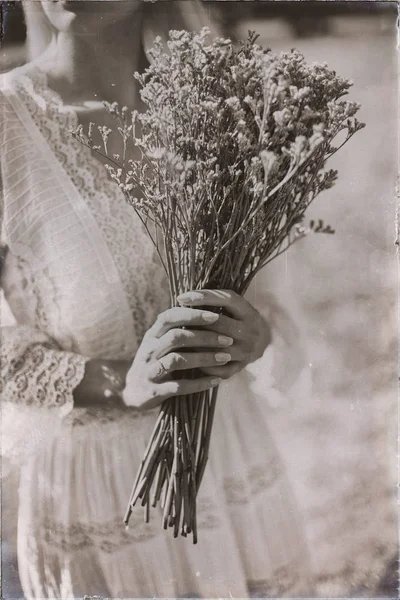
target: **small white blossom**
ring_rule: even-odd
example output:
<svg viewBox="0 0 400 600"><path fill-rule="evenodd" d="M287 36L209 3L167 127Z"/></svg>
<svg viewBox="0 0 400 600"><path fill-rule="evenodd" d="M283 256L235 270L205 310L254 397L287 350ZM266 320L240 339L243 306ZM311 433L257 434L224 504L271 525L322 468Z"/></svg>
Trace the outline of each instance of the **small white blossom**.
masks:
<svg viewBox="0 0 400 600"><path fill-rule="evenodd" d="M241 106L239 98L236 96L232 96L234 97L227 98L225 101L226 105L230 107L233 110L240 110L241 108Z"/></svg>

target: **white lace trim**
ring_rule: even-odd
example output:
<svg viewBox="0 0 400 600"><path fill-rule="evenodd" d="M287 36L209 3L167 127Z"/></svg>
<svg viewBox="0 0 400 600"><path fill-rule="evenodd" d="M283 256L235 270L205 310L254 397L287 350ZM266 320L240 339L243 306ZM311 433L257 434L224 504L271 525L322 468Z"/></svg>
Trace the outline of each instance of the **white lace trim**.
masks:
<svg viewBox="0 0 400 600"><path fill-rule="evenodd" d="M88 548L95 548L100 552L107 554L122 550L130 544L145 541L164 534L161 525L161 515L152 514L148 523L144 522L143 509L138 508L132 514L128 529L124 526L120 517L101 523L93 522L87 523L78 521L66 524L48 518L43 525L42 533L43 537L43 543L52 547L53 549L68 553L70 552L83 551ZM217 507L208 500L199 499L197 505L197 526L203 530L216 528L221 526L221 520L217 515Z"/></svg>
<svg viewBox="0 0 400 600"><path fill-rule="evenodd" d="M255 581L251 580L247 581L248 590L251 598L276 598L289 597L295 594L298 597L303 597L311 591L308 587L308 583L305 579L304 575L305 569L302 563L297 561L277 568L271 576L263 580L259 580Z"/></svg>
<svg viewBox="0 0 400 600"><path fill-rule="evenodd" d="M1 363L0 391L6 401L16 404L30 405L46 407L62 407L63 416L73 408L73 391L82 380L84 375L86 358L80 355L59 350L58 346L43 334L40 340L36 332L30 333L30 329L26 327L11 327L10 331L11 335L7 335L7 327L3 332L0 351Z"/></svg>
<svg viewBox="0 0 400 600"><path fill-rule="evenodd" d="M282 477L282 467L281 463L275 456L271 455L266 457L264 462L249 467L245 474L242 476L237 475L224 478L224 490L228 504L247 504L251 502L257 494L261 493L270 487Z"/></svg>
<svg viewBox="0 0 400 600"><path fill-rule="evenodd" d="M41 532L42 539L41 543L50 548L52 553L59 552L63 554L82 552L95 549L101 554L111 554L115 552L126 552L130 545L151 540L163 534L157 518L152 518L149 523L145 523L140 512L132 516L132 522L127 530L123 525L120 519L99 523L90 523L76 522L67 526L50 518L44 522ZM295 560L289 564L278 567L265 579L255 581L249 580L247 584L251 597L281 597L288 593L292 594L296 592L305 591L305 568L301 561ZM200 502L198 511L202 529L213 528L219 524L215 519L210 519L207 512L208 507ZM36 551L37 541L34 536L28 536L32 540L31 549L32 553Z"/></svg>

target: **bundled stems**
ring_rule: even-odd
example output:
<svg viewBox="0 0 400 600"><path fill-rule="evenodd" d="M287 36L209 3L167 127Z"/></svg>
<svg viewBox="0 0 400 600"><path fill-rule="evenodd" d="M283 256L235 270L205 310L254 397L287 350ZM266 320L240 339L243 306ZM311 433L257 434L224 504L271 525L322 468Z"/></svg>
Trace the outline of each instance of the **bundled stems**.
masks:
<svg viewBox="0 0 400 600"><path fill-rule="evenodd" d="M133 508L139 500L145 511L145 521L149 521L150 509L160 504L162 511L162 525L164 529L172 528L174 537L178 537L179 533L185 537L192 533L194 543L197 543L196 500L207 462L217 395L217 387L212 390L170 399L164 402L161 409L134 483L124 521L128 525Z"/></svg>

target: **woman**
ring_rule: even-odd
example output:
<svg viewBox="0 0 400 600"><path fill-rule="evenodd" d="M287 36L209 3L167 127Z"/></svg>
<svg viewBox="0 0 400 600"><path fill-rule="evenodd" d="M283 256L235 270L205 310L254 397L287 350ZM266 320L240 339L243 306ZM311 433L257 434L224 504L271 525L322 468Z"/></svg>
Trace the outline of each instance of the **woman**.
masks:
<svg viewBox="0 0 400 600"><path fill-rule="evenodd" d="M250 302L228 291L208 290L181 298L181 308L168 309L168 294L163 273L149 241L135 215L108 176L98 158L70 137L68 128L87 123L110 124L99 100L116 101L132 108L140 106L136 84L131 73L145 67L147 38L169 26L165 14L174 15L176 27L188 27L181 3L147 7L139 1L123 2L41 1L28 10L40 10L50 36L48 47L34 61L2 77L1 118L2 175L4 194L2 240L7 246L2 281L5 296L18 323L2 330L3 424L3 451L23 451L19 500L18 551L20 577L26 598L68 598L94 594L111 597L230 597L307 595L308 553L285 474L267 427L267 400L251 392L247 366L265 355L271 337L268 323ZM134 511L128 532L121 525L133 478L155 421L159 403L171 396L208 388L221 383L209 461L198 499L199 543L194 547L188 539L175 539L161 528L158 513L145 525L141 512ZM200 366L204 376L195 381L175 377L177 371ZM197 306L224 306L228 316L219 316Z"/></svg>

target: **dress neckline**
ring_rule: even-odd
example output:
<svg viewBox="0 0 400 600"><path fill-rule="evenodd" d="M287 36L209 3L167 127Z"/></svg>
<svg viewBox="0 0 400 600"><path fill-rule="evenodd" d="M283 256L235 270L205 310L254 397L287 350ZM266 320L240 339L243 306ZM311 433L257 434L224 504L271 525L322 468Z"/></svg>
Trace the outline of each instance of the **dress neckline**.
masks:
<svg viewBox="0 0 400 600"><path fill-rule="evenodd" d="M21 74L28 76L36 83L40 85L42 89L45 88L48 95L52 96L54 105L57 105L63 113L68 112L73 116L74 120L78 120L78 112L73 105L66 103L59 92L58 92L49 85L49 76L45 69L40 64L38 61L33 61L14 70L17 72L21 69ZM101 101L94 101L101 104Z"/></svg>
<svg viewBox="0 0 400 600"><path fill-rule="evenodd" d="M141 221L117 184L111 180L106 168L95 156L90 148L82 144L69 133L70 128L75 130L79 124L77 113L71 106L65 104L59 94L48 86L48 74L36 63L32 62L16 69L7 75L6 86L12 88L26 109L34 126L46 141L55 160L62 168L81 196L98 225L103 239L107 244L118 270L130 307L137 339L141 339L150 324L141 307L148 306L153 293L152 289L155 281L164 289L164 274L155 250ZM143 272L139 275L139 265L143 265ZM162 310L166 308L163 301ZM153 303L161 302L160 298Z"/></svg>
<svg viewBox="0 0 400 600"><path fill-rule="evenodd" d="M45 69L37 62L31 62L32 70L36 72L39 85L43 88L45 88L48 95L52 97L54 106L55 104L63 114L68 113L71 115L71 119L75 122L78 127L79 123L79 108L82 107L82 114L85 114L85 111L91 112L102 108L106 115L106 110L103 101L99 100L89 100L85 101L88 103L97 104L97 108L91 108L85 105L85 103L73 105L68 103L62 98L61 94L49 85L49 76ZM103 125L100 121L98 124Z"/></svg>
<svg viewBox="0 0 400 600"><path fill-rule="evenodd" d="M119 274L129 304L137 339L141 339L154 320L152 310L156 315L167 307L169 295L166 277L155 249L141 221L117 184L111 180L105 167L89 147L83 145L68 132L71 128L75 130L79 124L78 115L72 106L66 105L60 95L48 85L48 76L39 63L31 62L8 73L0 76L0 84L4 83L6 88L11 88L27 112L33 127L44 138L54 159L61 167L80 195L100 229L102 237L110 251ZM163 295L158 292L163 289Z"/></svg>
<svg viewBox="0 0 400 600"><path fill-rule="evenodd" d="M56 122L57 127L61 133L60 138L54 146L55 155L71 177L70 160L71 154L61 147L66 145L65 137L69 136L68 145L81 155L83 161L75 161L74 168L79 170L82 181L89 172L93 173L93 193L105 193L114 197L116 202L126 202L124 195L115 183L111 181L104 165L95 155L94 151L77 140L68 132L75 131L80 124L78 112L73 106L66 103L58 92L49 86L49 76L39 62L33 61L13 70L19 80L18 74L29 82L25 90L43 113L41 125L44 125L43 118L51 116L51 120ZM41 129L37 121L36 126ZM99 121L96 125L103 125Z"/></svg>
<svg viewBox="0 0 400 600"><path fill-rule="evenodd" d="M23 71L25 71L24 75L28 76L31 80L34 88L38 88L41 94L36 96L39 107L41 103L40 95L44 95L46 103L55 109L55 115L60 114L64 118L68 119L69 129L76 130L80 124L79 113L76 107L65 102L60 93L53 89L49 84L49 77L47 73L40 63L34 61L19 68ZM96 171L99 164L103 172L105 168L101 161L96 157L93 151L76 140L71 136L71 143L76 143L80 145L83 152L92 157L93 166L96 166ZM95 125L103 125L100 119ZM101 180L109 181L107 176ZM98 101L99 105L103 102Z"/></svg>

